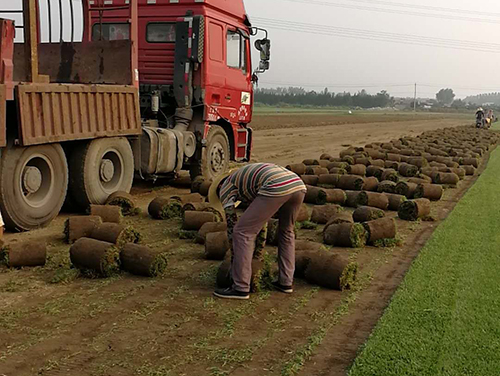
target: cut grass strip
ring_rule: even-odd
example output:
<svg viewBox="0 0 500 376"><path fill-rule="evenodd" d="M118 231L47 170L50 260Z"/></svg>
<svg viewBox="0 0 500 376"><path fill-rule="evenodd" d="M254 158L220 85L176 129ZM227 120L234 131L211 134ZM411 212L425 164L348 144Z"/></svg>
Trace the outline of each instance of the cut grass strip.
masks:
<svg viewBox="0 0 500 376"><path fill-rule="evenodd" d="M453 375L497 375L500 369L500 321L497 316L500 311L500 233L497 228L500 221L500 211L498 207L500 200L500 149L492 153L488 167L446 220L440 225L415 261L374 332L349 371L349 376L382 375L448 376Z"/></svg>

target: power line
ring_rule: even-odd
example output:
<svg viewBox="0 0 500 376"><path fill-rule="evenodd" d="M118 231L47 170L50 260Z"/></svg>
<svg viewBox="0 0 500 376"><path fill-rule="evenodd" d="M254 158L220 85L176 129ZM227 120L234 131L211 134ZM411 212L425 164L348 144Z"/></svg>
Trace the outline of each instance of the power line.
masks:
<svg viewBox="0 0 500 376"><path fill-rule="evenodd" d="M354 5L311 0L281 0L286 2L310 4L334 7L348 9L360 10L367 11L392 14L407 15L432 18L471 22L495 24L500 24L500 20L494 20L482 18L455 16L451 15L427 13L422 12L398 10L397 9L381 8L359 5Z"/></svg>
<svg viewBox="0 0 500 376"><path fill-rule="evenodd" d="M378 4L387 6L418 9L434 11L438 12L442 12L464 14L469 14L478 12L477 10L465 9L455 8L441 7L425 5L421 5L402 3L394 2L390 1L372 0L351 0L349 1L356 2L374 4ZM479 11L482 16L489 17L500 17L500 13L488 12L485 8L483 11Z"/></svg>
<svg viewBox="0 0 500 376"><path fill-rule="evenodd" d="M358 29L341 28L325 25L310 24L280 20L274 20L256 17L255 19L264 27L280 30L307 33L320 35L335 36L354 39L361 39L388 42L404 44L409 44L433 47L439 47L460 50L464 50L480 52L500 53L500 45L496 44L470 41L446 39L403 34L399 34Z"/></svg>
<svg viewBox="0 0 500 376"><path fill-rule="evenodd" d="M271 19L260 17L255 17L254 19L260 22L264 22L280 26L293 28L300 27L315 30L313 31L322 30L331 31L333 30L341 32L367 35L373 37L383 37L408 40L422 41L431 43L450 44L461 46L467 45L476 48L478 47L486 49L500 49L500 44L461 40L431 37L417 35L396 33L386 32L382 32L371 30L356 29L340 27L328 25L315 24L292 21Z"/></svg>

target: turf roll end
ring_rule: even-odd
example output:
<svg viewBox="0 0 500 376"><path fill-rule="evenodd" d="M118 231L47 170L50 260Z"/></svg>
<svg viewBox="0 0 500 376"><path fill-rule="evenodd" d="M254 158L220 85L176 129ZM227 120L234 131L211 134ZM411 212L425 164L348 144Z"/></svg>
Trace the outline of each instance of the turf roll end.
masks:
<svg viewBox="0 0 500 376"><path fill-rule="evenodd" d="M398 213L399 219L410 221L415 221L419 219L430 215L431 203L429 199L423 198L411 200L405 202L401 204Z"/></svg>

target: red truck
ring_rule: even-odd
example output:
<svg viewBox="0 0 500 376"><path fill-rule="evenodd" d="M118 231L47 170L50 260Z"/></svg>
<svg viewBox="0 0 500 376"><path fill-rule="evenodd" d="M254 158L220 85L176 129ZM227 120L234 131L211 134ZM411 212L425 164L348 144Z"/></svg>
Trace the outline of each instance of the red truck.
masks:
<svg viewBox="0 0 500 376"><path fill-rule="evenodd" d="M53 18L52 0L48 0L49 12L40 12L37 0L23 0L23 26L17 26L10 20L0 18L0 207L7 229L28 230L45 225L57 216L64 203L69 207L85 209L91 204L102 204L112 192L130 190L135 177L150 179L175 176L182 169L190 171L192 178L201 175L210 179L227 170L230 161L249 161L252 147L252 130L249 126L252 117L253 87L258 75L269 68L270 42L265 31L252 27L241 0L83 0L83 33L81 42L74 42L77 23L73 1L69 0L70 17ZM259 67L252 73L250 37L265 32L265 37L254 42L262 60ZM14 43L15 28L24 30L24 43ZM41 43L40 29L45 22L49 43ZM70 42L63 40L69 31Z"/></svg>

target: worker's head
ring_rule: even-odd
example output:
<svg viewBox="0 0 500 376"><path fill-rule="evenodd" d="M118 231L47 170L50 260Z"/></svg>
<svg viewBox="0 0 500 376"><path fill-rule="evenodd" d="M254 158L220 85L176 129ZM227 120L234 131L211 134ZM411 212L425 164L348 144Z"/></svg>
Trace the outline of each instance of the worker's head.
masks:
<svg viewBox="0 0 500 376"><path fill-rule="evenodd" d="M220 175L215 178L210 187L208 197L209 203L217 209L222 213L224 212L220 198L220 193L221 187L226 180L233 171L228 172Z"/></svg>

